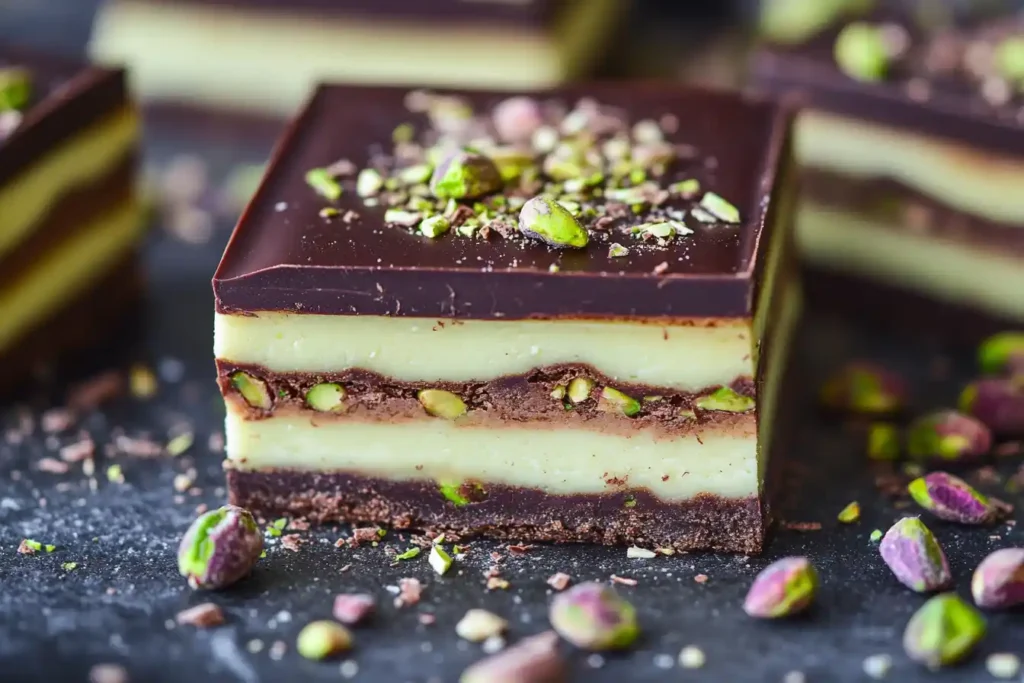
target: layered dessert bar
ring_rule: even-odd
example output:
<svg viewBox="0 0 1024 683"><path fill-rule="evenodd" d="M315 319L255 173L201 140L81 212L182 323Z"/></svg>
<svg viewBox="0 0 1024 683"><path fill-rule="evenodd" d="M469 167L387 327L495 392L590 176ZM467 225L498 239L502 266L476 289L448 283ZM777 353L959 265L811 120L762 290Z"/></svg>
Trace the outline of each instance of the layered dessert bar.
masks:
<svg viewBox="0 0 1024 683"><path fill-rule="evenodd" d="M585 74L597 64L630 0L392 0L130 0L108 0L97 14L90 50L94 58L129 64L140 95L146 99L181 99L234 107L256 108L289 115L303 103L318 81L401 85L415 83L449 87L544 88ZM267 45L287 45L286 56Z"/></svg>
<svg viewBox="0 0 1024 683"><path fill-rule="evenodd" d="M65 348L95 341L137 291L134 253L143 225L143 212L135 190L135 170L140 131L138 116L125 90L125 72L0 48L0 338L5 369L0 376L5 381Z"/></svg>
<svg viewBox="0 0 1024 683"><path fill-rule="evenodd" d="M530 541L583 541L758 552L766 526L765 466L772 453L781 374L800 302L790 261L788 117L774 104L738 95L663 86L605 86L516 95L410 93L400 89L321 87L280 143L261 186L240 220L213 280L216 301L215 354L226 408L227 478L231 501L267 515L298 514L314 520L350 520Z"/></svg>
<svg viewBox="0 0 1024 683"><path fill-rule="evenodd" d="M797 222L798 246L814 281L806 289L835 310L848 310L867 317L952 336L975 336L1024 321L1024 66L1024 19L1007 11L981 12L996 3L917 3L908 1L846 4L828 27L790 45L768 45L754 60L754 84L774 94L794 94L804 108L795 125L795 144L803 188Z"/></svg>

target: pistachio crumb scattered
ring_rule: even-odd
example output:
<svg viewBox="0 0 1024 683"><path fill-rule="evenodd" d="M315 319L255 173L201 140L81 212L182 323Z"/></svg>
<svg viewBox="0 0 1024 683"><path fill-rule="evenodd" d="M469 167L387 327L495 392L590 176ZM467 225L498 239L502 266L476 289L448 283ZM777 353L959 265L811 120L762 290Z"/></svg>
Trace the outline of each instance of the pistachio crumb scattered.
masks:
<svg viewBox="0 0 1024 683"><path fill-rule="evenodd" d="M415 558L421 553L421 549L417 547L411 547L406 551L402 553L395 556L396 561L401 561L410 560Z"/></svg>
<svg viewBox="0 0 1024 683"><path fill-rule="evenodd" d="M656 557L656 553L650 550L634 546L632 546L627 549L627 558L632 559L651 559Z"/></svg>
<svg viewBox="0 0 1024 683"><path fill-rule="evenodd" d="M858 502L854 501L843 508L837 516L838 521L845 524L854 523L860 519L861 510Z"/></svg>
<svg viewBox="0 0 1024 683"><path fill-rule="evenodd" d="M698 669L703 667L706 662L706 656L702 649L693 645L685 646L680 652L679 657L679 663L682 668L689 669Z"/></svg>
<svg viewBox="0 0 1024 683"><path fill-rule="evenodd" d="M1015 679L1021 670L1021 663L1020 659L1016 654L1008 653L992 653L986 659L986 668L990 675L999 679Z"/></svg>

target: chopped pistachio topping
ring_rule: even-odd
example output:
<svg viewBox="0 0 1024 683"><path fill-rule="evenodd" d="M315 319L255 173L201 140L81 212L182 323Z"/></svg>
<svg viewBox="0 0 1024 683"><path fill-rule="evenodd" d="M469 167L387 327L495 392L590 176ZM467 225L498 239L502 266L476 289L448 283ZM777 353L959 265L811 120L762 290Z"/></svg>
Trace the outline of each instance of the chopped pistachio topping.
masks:
<svg viewBox="0 0 1024 683"><path fill-rule="evenodd" d="M729 223L740 223L740 213L737 207L715 193L711 192L706 192L700 203L700 207L704 209L711 214L720 220Z"/></svg>
<svg viewBox="0 0 1024 683"><path fill-rule="evenodd" d="M837 516L838 521L845 524L857 522L860 518L860 507L858 502L855 501L850 503L845 507L840 512Z"/></svg>
<svg viewBox="0 0 1024 683"><path fill-rule="evenodd" d="M855 22L846 26L837 37L834 47L834 57L840 69L853 79L864 81L878 81L884 79L888 69L890 58L883 33L878 27L862 22Z"/></svg>
<svg viewBox="0 0 1024 683"><path fill-rule="evenodd" d="M424 219L420 222L419 229L420 233L428 237L435 238L440 236L447 232L450 228L450 223L448 219L441 215L436 215Z"/></svg>
<svg viewBox="0 0 1024 683"><path fill-rule="evenodd" d="M673 184L669 186L669 191L680 195L685 198L694 198L700 192L701 186L698 180L694 179L688 179Z"/></svg>
<svg viewBox="0 0 1024 683"><path fill-rule="evenodd" d="M331 201L335 201L340 198L342 191L342 187L327 168L314 168L307 172L305 178L307 183L319 194Z"/></svg>
<svg viewBox="0 0 1024 683"><path fill-rule="evenodd" d="M380 173L374 169L370 168L366 168L361 170L357 178L356 188L357 194L361 197L369 197L378 194L383 187L384 180Z"/></svg>
<svg viewBox="0 0 1024 683"><path fill-rule="evenodd" d="M710 395L699 397L694 402L695 406L703 410L740 413L749 411L755 407L755 398L744 396L737 393L729 387L721 387Z"/></svg>
<svg viewBox="0 0 1024 683"><path fill-rule="evenodd" d="M699 206L698 206L691 209L690 214L693 218L702 223L717 223L718 219L713 215Z"/></svg>
<svg viewBox="0 0 1024 683"><path fill-rule="evenodd" d="M620 391L611 387L604 387L601 392L598 407L601 411L608 412L620 413L628 417L634 417L640 413L642 407L640 402Z"/></svg>
<svg viewBox="0 0 1024 683"><path fill-rule="evenodd" d="M869 540L874 543L879 542L883 536L883 532L879 529L874 529L869 536Z"/></svg>
<svg viewBox="0 0 1024 683"><path fill-rule="evenodd" d="M404 184L412 186L427 183L431 178L433 171L433 167L429 164L418 164L402 169L399 173L399 178Z"/></svg>
<svg viewBox="0 0 1024 683"><path fill-rule="evenodd" d="M608 257L613 258L618 258L627 256L629 253L629 249L621 244L616 243L612 243L609 247Z"/></svg>
<svg viewBox="0 0 1024 683"><path fill-rule="evenodd" d="M438 575L443 575L449 570L453 563L452 557L438 544L434 544L431 548L428 561L431 566Z"/></svg>
<svg viewBox="0 0 1024 683"><path fill-rule="evenodd" d="M395 556L395 560L401 561L410 560L415 558L421 553L421 549L418 547L412 547L404 552Z"/></svg>
<svg viewBox="0 0 1024 683"><path fill-rule="evenodd" d="M458 395L444 390L434 389L426 389L418 392L417 397L424 409L432 416L453 420L465 415L468 409L465 403Z"/></svg>
<svg viewBox="0 0 1024 683"><path fill-rule="evenodd" d="M503 185L501 174L495 164L486 156L466 151L461 151L451 155L439 164L432 176L430 186L434 196L440 199L474 199L500 190Z"/></svg>
<svg viewBox="0 0 1024 683"><path fill-rule="evenodd" d="M307 405L317 411L338 413L344 411L344 400L346 396L346 392L340 384L330 382L317 384L308 390L305 397Z"/></svg>
<svg viewBox="0 0 1024 683"><path fill-rule="evenodd" d="M16 67L0 68L0 112L23 109L28 103L31 95L31 78L27 69Z"/></svg>
<svg viewBox="0 0 1024 683"><path fill-rule="evenodd" d="M589 240L589 235L572 214L551 198L540 196L529 200L521 210L519 220L519 230L525 235L542 241L556 248L584 248Z"/></svg>
<svg viewBox="0 0 1024 683"><path fill-rule="evenodd" d="M64 562L61 566L63 570L68 571L72 571L78 568L78 563L73 561L69 562Z"/></svg>

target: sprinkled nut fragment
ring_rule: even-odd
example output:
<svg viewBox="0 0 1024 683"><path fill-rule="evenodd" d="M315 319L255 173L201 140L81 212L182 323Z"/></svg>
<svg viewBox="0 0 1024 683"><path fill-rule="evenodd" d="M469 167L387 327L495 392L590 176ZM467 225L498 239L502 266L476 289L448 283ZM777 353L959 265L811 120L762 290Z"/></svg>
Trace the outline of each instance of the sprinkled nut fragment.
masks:
<svg viewBox="0 0 1024 683"><path fill-rule="evenodd" d="M869 459L877 461L893 461L899 458L901 446L900 430L896 425L885 423L874 423L868 428L867 445L867 453Z"/></svg>
<svg viewBox="0 0 1024 683"><path fill-rule="evenodd" d="M933 669L957 663L966 657L985 634L986 626L982 614L951 592L932 597L911 618L904 633L903 644L906 654L913 660Z"/></svg>
<svg viewBox="0 0 1024 683"><path fill-rule="evenodd" d="M880 654L878 655L872 655L865 658L862 664L862 669L867 676L873 679L880 680L885 678L891 669L893 664L891 655Z"/></svg>
<svg viewBox="0 0 1024 683"><path fill-rule="evenodd" d="M521 210L518 223L519 231L528 237L542 241L551 246L558 248L584 248L589 240L589 235L573 215L556 201L548 197L539 196L528 200Z"/></svg>
<svg viewBox="0 0 1024 683"><path fill-rule="evenodd" d="M862 414L886 414L896 412L904 407L907 393L906 386L902 379L883 368L871 363L856 361L846 365L824 383L820 395L821 403L829 409Z"/></svg>
<svg viewBox="0 0 1024 683"><path fill-rule="evenodd" d="M374 169L370 168L366 168L361 170L357 178L356 185L356 191L358 195L363 198L374 196L378 194L384 185L384 180L380 173Z"/></svg>
<svg viewBox="0 0 1024 683"><path fill-rule="evenodd" d="M0 112L15 111L23 108L28 104L31 94L31 76L29 70L19 67L0 68Z"/></svg>
<svg viewBox="0 0 1024 683"><path fill-rule="evenodd" d="M892 526L885 535L880 543L879 550L883 560L901 583L916 592L929 592L949 587L952 577L946 556L936 538L918 517L909 517L901 520Z"/></svg>
<svg viewBox="0 0 1024 683"><path fill-rule="evenodd" d="M642 409L641 403L626 394L611 387L604 387L601 392L597 407L599 411L621 414L627 417L635 417Z"/></svg>
<svg viewBox="0 0 1024 683"><path fill-rule="evenodd" d="M1024 36L1017 35L1005 39L996 49L995 62L1001 76L1006 79L1013 82L1019 87L1024 84Z"/></svg>
<svg viewBox="0 0 1024 683"><path fill-rule="evenodd" d="M862 22L855 22L847 25L839 34L834 45L834 57L840 69L853 79L864 81L878 81L885 78L889 64L889 54L883 33L875 26Z"/></svg>
<svg viewBox="0 0 1024 683"><path fill-rule="evenodd" d="M860 518L861 510L858 502L854 501L843 508L837 516L838 521L847 524L857 522Z"/></svg>
<svg viewBox="0 0 1024 683"><path fill-rule="evenodd" d="M741 395L728 387L721 387L710 395L699 397L694 400L694 406L702 410L741 413L751 411L755 406L755 398Z"/></svg>
<svg viewBox="0 0 1024 683"><path fill-rule="evenodd" d="M986 659L986 671L995 678L1002 679L1015 679L1021 670L1021 663L1020 659L1017 655L1010 653L992 653Z"/></svg>
<svg viewBox="0 0 1024 683"><path fill-rule="evenodd" d="M566 395L566 385L556 385L550 393L551 398L561 401Z"/></svg>
<svg viewBox="0 0 1024 683"><path fill-rule="evenodd" d="M774 562L759 573L745 598L743 609L750 617L773 619L797 614L808 608L814 600L818 585L818 577L816 571L806 557L787 557Z"/></svg>
<svg viewBox="0 0 1024 683"><path fill-rule="evenodd" d="M270 410L272 406L272 398L269 390L265 382L245 372L237 371L230 376L231 384L240 394L245 401L252 407L263 410Z"/></svg>
<svg viewBox="0 0 1024 683"><path fill-rule="evenodd" d="M178 552L178 569L193 589L219 589L231 585L249 573L263 551L263 537L252 516L247 510L233 505L227 505L218 509L204 513L195 520L182 538Z"/></svg>
<svg viewBox="0 0 1024 683"><path fill-rule="evenodd" d="M364 621L376 611L376 602L373 596L366 594L338 594L334 599L332 615L336 620L346 625L355 625Z"/></svg>
<svg viewBox="0 0 1024 683"><path fill-rule="evenodd" d="M549 612L549 618L554 629L565 639L577 647L595 651L626 648L634 642L639 634L635 608L608 585L588 581L557 595L552 602Z"/></svg>
<svg viewBox="0 0 1024 683"><path fill-rule="evenodd" d="M629 254L629 249L621 244L616 243L612 243L609 247L608 254L609 258L618 258L626 256Z"/></svg>
<svg viewBox="0 0 1024 683"><path fill-rule="evenodd" d="M190 625L202 628L207 628L221 625L225 623L224 615L220 607L213 603L203 603L182 611L176 615L176 622L180 625Z"/></svg>
<svg viewBox="0 0 1024 683"><path fill-rule="evenodd" d="M991 553L978 565L972 577L971 586L972 595L976 604L980 607L990 609L1003 609L1024 604L1024 548L1004 548Z"/></svg>
<svg viewBox="0 0 1024 683"><path fill-rule="evenodd" d="M453 563L452 557L439 545L432 545L428 558L428 562L438 575L443 575L449 570Z"/></svg>
<svg viewBox="0 0 1024 683"><path fill-rule="evenodd" d="M567 679L567 667L558 650L558 637L554 632L548 631L525 639L514 645L473 664L465 670L459 679L459 683L564 683Z"/></svg>
<svg viewBox="0 0 1024 683"><path fill-rule="evenodd" d="M497 636L503 633L508 627L508 621L484 609L469 609L456 626L455 630L458 636L471 642L479 643L493 636Z"/></svg>
<svg viewBox="0 0 1024 683"><path fill-rule="evenodd" d="M972 525L992 523L1004 517L1009 508L1006 504L983 495L961 479L944 472L932 472L911 482L907 490L916 503L940 519Z"/></svg>
<svg viewBox="0 0 1024 683"><path fill-rule="evenodd" d="M569 400L574 404L580 404L588 399L596 383L589 378L583 377L578 377L569 382L566 393Z"/></svg>
<svg viewBox="0 0 1024 683"><path fill-rule="evenodd" d="M701 189L700 181L694 179L689 179L671 184L668 188L670 192L678 194L687 199L695 198Z"/></svg>
<svg viewBox="0 0 1024 683"><path fill-rule="evenodd" d="M492 160L485 156L467 151L458 151L444 159L436 168L430 181L430 189L433 195L440 199L455 199L460 200L477 198L500 190L503 185L501 174Z"/></svg>
<svg viewBox="0 0 1024 683"><path fill-rule="evenodd" d="M441 215L435 215L424 219L420 222L419 227L420 233L428 237L435 238L445 234L449 230L451 225L448 219Z"/></svg>
<svg viewBox="0 0 1024 683"><path fill-rule="evenodd" d="M417 397L427 413L433 416L453 420L465 415L468 409L466 405L459 396L451 392L438 389L426 389L418 392Z"/></svg>
<svg viewBox="0 0 1024 683"><path fill-rule="evenodd" d="M318 384L310 388L307 392L305 399L308 406L317 411L322 412L340 413L344 411L344 401L346 397L346 391L340 384L327 382Z"/></svg>
<svg viewBox="0 0 1024 683"><path fill-rule="evenodd" d="M317 193L331 201L335 201L340 198L342 191L342 187L334 177L329 169L325 168L315 168L310 170L306 173L305 180Z"/></svg>
<svg viewBox="0 0 1024 683"><path fill-rule="evenodd" d="M420 224L423 217L423 213L416 211L407 211L402 209L390 208L385 211L384 218L384 223L410 228L415 227Z"/></svg>
<svg viewBox="0 0 1024 683"><path fill-rule="evenodd" d="M910 457L921 460L966 461L976 459L990 451L992 444L992 433L986 426L974 418L951 410L940 410L917 419L909 425L907 436L907 452Z"/></svg>
<svg viewBox="0 0 1024 683"><path fill-rule="evenodd" d="M319 620L306 625L299 633L296 645L298 653L304 658L314 660L322 660L352 649L352 635L343 625L327 620Z"/></svg>
<svg viewBox="0 0 1024 683"><path fill-rule="evenodd" d="M961 411L978 419L996 433L1006 435L1017 435L1024 434L1024 375L1015 377L1003 378L984 378L971 383L961 393L959 405Z"/></svg>
<svg viewBox="0 0 1024 683"><path fill-rule="evenodd" d="M702 649L696 646L690 645L682 648L678 657L680 666L685 669L698 669L703 667L706 662L706 656Z"/></svg>
<svg viewBox="0 0 1024 683"><path fill-rule="evenodd" d="M634 546L632 546L627 549L627 559L651 559L656 557L656 552L647 549Z"/></svg>
<svg viewBox="0 0 1024 683"><path fill-rule="evenodd" d="M993 375L1005 375L1024 374L1024 332L1003 332L990 337L981 344L978 351L978 360L981 371L986 374Z"/></svg>
<svg viewBox="0 0 1024 683"><path fill-rule="evenodd" d="M700 202L700 207L702 208L719 220L732 224L740 223L741 219L740 213L738 208L717 194L712 192L706 192Z"/></svg>

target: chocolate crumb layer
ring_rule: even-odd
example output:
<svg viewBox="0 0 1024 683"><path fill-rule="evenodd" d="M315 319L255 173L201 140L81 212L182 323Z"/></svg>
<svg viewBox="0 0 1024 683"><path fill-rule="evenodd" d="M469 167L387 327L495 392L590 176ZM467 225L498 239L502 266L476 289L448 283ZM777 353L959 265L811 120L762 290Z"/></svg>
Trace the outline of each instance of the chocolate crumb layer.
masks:
<svg viewBox="0 0 1024 683"><path fill-rule="evenodd" d="M395 527L454 533L460 537L479 536L523 542L582 542L612 545L647 545L685 550L706 550L752 554L761 553L767 525L763 501L755 497L731 499L705 494L683 502L665 502L645 490L636 489L605 494L553 495L535 489L485 483L485 494L459 507L445 499L434 482L386 480L341 472L307 472L281 469L250 471L227 470L230 502L269 517L281 515L300 516L319 523L334 521L375 522Z"/></svg>

